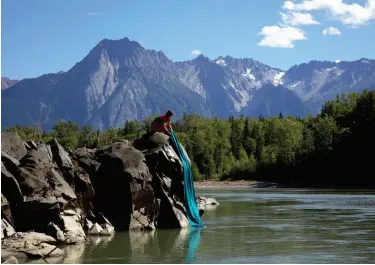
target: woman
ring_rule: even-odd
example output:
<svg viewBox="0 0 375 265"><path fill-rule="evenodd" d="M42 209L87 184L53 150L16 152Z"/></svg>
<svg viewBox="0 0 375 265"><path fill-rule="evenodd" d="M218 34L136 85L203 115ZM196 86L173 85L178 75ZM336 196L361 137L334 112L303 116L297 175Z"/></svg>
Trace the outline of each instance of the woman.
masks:
<svg viewBox="0 0 375 265"><path fill-rule="evenodd" d="M159 116L160 117L155 118L151 125L151 128L152 132L158 132L167 134L169 137L171 134L168 129L172 130L171 124L171 120L173 115L173 111L169 110L164 114Z"/></svg>

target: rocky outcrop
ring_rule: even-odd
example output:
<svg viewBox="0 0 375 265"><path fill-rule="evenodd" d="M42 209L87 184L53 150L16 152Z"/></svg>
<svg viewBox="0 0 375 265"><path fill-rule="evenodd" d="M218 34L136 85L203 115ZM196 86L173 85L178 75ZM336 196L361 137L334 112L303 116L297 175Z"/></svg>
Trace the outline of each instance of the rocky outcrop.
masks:
<svg viewBox="0 0 375 265"><path fill-rule="evenodd" d="M186 217L186 211L184 206L183 171L182 163L175 151L169 143L169 137L161 133L148 133L133 142L134 147L141 151L144 155L148 169L153 177L152 182L154 193L158 201L158 205L157 228L178 228L187 227L189 223Z"/></svg>
<svg viewBox="0 0 375 265"><path fill-rule="evenodd" d="M147 217L147 222L142 223L145 227L154 226L154 218L152 215L152 211L156 204L155 198L151 184L152 177L146 164L143 154L132 146L128 141L118 142L97 151L96 156L101 164L93 179L93 182L96 194L95 199L95 204L100 211L112 221L117 230L127 230L133 218L141 218L141 215Z"/></svg>
<svg viewBox="0 0 375 265"><path fill-rule="evenodd" d="M18 232L2 240L2 249L1 253L2 259L6 260L10 257L13 256L19 259L25 260L27 257L32 258L42 258L46 256L53 257L62 256L63 254L62 250L53 245L56 244L56 240L51 237L41 233L31 232L24 233Z"/></svg>
<svg viewBox="0 0 375 265"><path fill-rule="evenodd" d="M178 155L169 143L169 139L166 135L157 133L153 134L149 133L134 141L120 141L99 149L91 149L81 148L70 154L54 139L47 143L19 142L19 137L8 133L4 139L16 142L21 151L8 147L2 151L2 238L7 241L1 248L11 256L19 258L19 253L25 253L30 257L42 256L51 249L51 242L45 242L46 238L53 239L53 243L77 244L87 240L86 235L112 236L116 230L152 230L158 228L180 228L189 226L184 203L183 167ZM23 147L28 146L25 155ZM200 206L200 214L205 210ZM21 249L21 241L26 245ZM55 255L59 255L59 251L54 251ZM40 235L45 236L41 242ZM36 232L30 236L31 230Z"/></svg>
<svg viewBox="0 0 375 265"><path fill-rule="evenodd" d="M12 235L16 232L15 231L13 227L13 219L11 211L8 200L1 194L1 239Z"/></svg>
<svg viewBox="0 0 375 265"><path fill-rule="evenodd" d="M2 143L1 147L2 151L13 157L18 160L19 160L24 157L27 153L26 144L20 137L17 133L9 132L5 133L2 133L1 138L1 143Z"/></svg>
<svg viewBox="0 0 375 265"><path fill-rule="evenodd" d="M13 256L10 256L8 257L2 261L2 264L18 264L18 262L17 258Z"/></svg>
<svg viewBox="0 0 375 265"><path fill-rule="evenodd" d="M197 197L196 200L199 208L203 208L203 207L215 205L219 205L218 201L217 200L213 198L209 198L205 197L201 196L203 197Z"/></svg>
<svg viewBox="0 0 375 265"><path fill-rule="evenodd" d="M4 194L14 205L18 205L24 201L23 194L17 180L15 178L13 174L17 174L19 171L18 172L19 161L3 152L2 151L1 162L1 182L3 187L7 187L2 189L2 194Z"/></svg>

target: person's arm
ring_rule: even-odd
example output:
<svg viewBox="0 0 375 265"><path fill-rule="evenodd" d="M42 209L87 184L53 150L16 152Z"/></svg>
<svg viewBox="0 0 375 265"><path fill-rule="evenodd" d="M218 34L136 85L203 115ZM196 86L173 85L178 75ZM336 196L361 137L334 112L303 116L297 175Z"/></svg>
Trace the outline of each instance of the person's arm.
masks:
<svg viewBox="0 0 375 265"><path fill-rule="evenodd" d="M171 134L168 129L167 126L168 128L168 124L166 127L164 123L164 130L165 134L168 134L166 135L171 136Z"/></svg>
<svg viewBox="0 0 375 265"><path fill-rule="evenodd" d="M167 124L167 128L170 128L168 129L173 130L172 126L171 125L171 120L170 118Z"/></svg>

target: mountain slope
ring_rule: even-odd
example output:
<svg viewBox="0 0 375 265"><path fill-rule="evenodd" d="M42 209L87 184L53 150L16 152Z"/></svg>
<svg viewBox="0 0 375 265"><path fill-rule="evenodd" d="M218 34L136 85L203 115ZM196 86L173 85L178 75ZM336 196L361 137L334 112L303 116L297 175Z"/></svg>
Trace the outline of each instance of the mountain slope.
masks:
<svg viewBox="0 0 375 265"><path fill-rule="evenodd" d="M202 98L196 93L181 83L177 69L174 64L161 52L146 50L137 43L126 38L119 41L103 40L82 60L65 73L45 75L34 79L26 79L15 85L12 90L4 91L2 104L3 112L2 126L6 127L15 124L36 125L40 120L44 128L49 129L60 119L72 120L81 125L88 124L96 128L104 129L110 126L123 126L126 119L142 120L149 115L165 112L169 107L181 116L185 112L193 112L202 115L212 115Z"/></svg>
<svg viewBox="0 0 375 265"><path fill-rule="evenodd" d="M375 89L375 60L363 59L351 62L344 62L312 61L308 63L297 65L288 70L283 77L281 81L283 85L296 92L315 114L319 112L322 104L328 100L335 98L337 94L352 92L359 92L366 88Z"/></svg>
<svg viewBox="0 0 375 265"><path fill-rule="evenodd" d="M326 62L312 61L308 63L297 65L286 71L271 67L249 58L237 59L229 56L217 58L213 60L201 55L193 60L175 63L168 59L163 52L145 49L137 42L125 38L118 40L102 40L79 62L68 71L44 75L37 78L24 79L13 85L12 89L2 90L2 129L18 124L36 126L40 125L47 131L61 119L74 121L82 126L87 124L97 129L105 129L111 126L122 126L126 120L141 120L150 115L172 109L176 114L175 118L181 117L184 112L226 118L243 114L254 116L274 116L280 114L304 117L310 111L316 115L325 101L335 98L336 94L375 88L375 61L367 59L350 62Z"/></svg>
<svg viewBox="0 0 375 265"><path fill-rule="evenodd" d="M215 115L226 118L230 116L235 116L240 114L243 108L250 104L254 93L264 84L277 82L283 72L279 69L273 68L251 59L236 59L229 56L219 58L212 60L200 54L196 59L187 62L175 63L179 67L182 82L199 94L206 100L212 111Z"/></svg>
<svg viewBox="0 0 375 265"><path fill-rule="evenodd" d="M243 114L247 116L258 117L261 115L265 117L277 116L281 113L285 116L289 115L304 118L309 114L309 110L303 102L297 95L296 93L280 85L276 86L269 84L265 85L255 93L251 104L243 110Z"/></svg>
<svg viewBox="0 0 375 265"><path fill-rule="evenodd" d="M12 80L6 77L2 77L1 80L1 90L6 89L12 86L18 82L20 80Z"/></svg>

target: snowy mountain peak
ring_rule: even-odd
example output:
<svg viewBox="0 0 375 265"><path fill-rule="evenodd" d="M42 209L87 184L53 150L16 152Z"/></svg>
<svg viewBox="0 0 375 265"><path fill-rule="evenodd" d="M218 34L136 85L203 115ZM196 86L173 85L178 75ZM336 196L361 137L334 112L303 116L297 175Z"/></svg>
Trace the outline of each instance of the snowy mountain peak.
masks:
<svg viewBox="0 0 375 265"><path fill-rule="evenodd" d="M246 73L242 74L243 76L252 79L250 80L255 80L256 78L252 73L251 74L252 70L248 68L246 69Z"/></svg>
<svg viewBox="0 0 375 265"><path fill-rule="evenodd" d="M282 80L282 78L285 74L285 72L278 72L274 77L273 83L276 87L277 86L283 83Z"/></svg>
<svg viewBox="0 0 375 265"><path fill-rule="evenodd" d="M226 66L227 65L224 59L225 58L220 57L216 59L215 62L217 64L221 66Z"/></svg>

